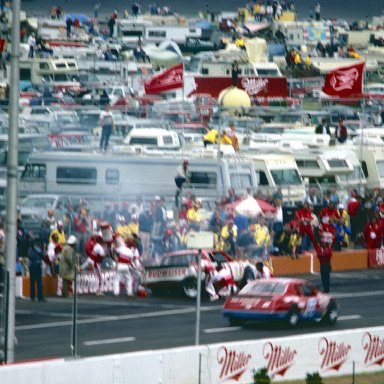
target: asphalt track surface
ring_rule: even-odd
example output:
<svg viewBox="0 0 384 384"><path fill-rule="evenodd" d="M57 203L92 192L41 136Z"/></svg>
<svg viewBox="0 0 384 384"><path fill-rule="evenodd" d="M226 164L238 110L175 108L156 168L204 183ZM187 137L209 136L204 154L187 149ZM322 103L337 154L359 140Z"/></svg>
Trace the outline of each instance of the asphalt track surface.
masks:
<svg viewBox="0 0 384 384"><path fill-rule="evenodd" d="M78 300L77 333L76 354L81 357L180 347L195 344L196 303L181 297L171 297L167 296L142 298L81 296ZM46 302L32 302L27 299L18 299L16 305L16 332L15 361L70 357L72 353L71 347L72 315L72 299L48 298ZM384 291L384 269L332 273L331 279L331 290L339 305L339 320L336 325L332 326L331 330L343 330L383 325ZM211 302L203 298L201 309L200 344L206 344L287 336L321 332L327 332L328 328L318 323L302 324L296 329L289 329L276 323L247 325L243 327L229 327L227 320L221 315L222 302ZM319 275L302 276L316 284L321 284Z"/></svg>

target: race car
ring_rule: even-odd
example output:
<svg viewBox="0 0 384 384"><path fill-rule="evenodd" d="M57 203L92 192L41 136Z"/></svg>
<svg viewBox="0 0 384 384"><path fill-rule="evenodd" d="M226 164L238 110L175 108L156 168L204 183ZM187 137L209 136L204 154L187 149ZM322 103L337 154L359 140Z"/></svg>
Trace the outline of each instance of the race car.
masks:
<svg viewBox="0 0 384 384"><path fill-rule="evenodd" d="M313 285L309 282L302 279L273 278L271 279L262 279L251 281L235 296L227 298L224 304L223 311L223 315L228 318L230 325L241 325L247 321L266 320L279 320L284 322L291 327L295 327L299 321L303 320L322 321L329 324L333 324L337 321L338 315L338 306L335 300L328 294L322 293Z"/></svg>
<svg viewBox="0 0 384 384"><path fill-rule="evenodd" d="M189 298L196 298L197 294L198 250L181 250L175 252L165 253L160 262L160 266L146 267L145 274L145 282L147 287L155 293L160 291L174 293L182 293ZM255 279L256 273L256 266L247 260L233 260L226 252L217 250L202 250L202 265L208 263L215 267L220 263L222 267L230 269L234 280L240 289L244 287L248 281ZM204 281L205 275L203 271L202 276L202 282ZM201 292L205 292L204 287Z"/></svg>

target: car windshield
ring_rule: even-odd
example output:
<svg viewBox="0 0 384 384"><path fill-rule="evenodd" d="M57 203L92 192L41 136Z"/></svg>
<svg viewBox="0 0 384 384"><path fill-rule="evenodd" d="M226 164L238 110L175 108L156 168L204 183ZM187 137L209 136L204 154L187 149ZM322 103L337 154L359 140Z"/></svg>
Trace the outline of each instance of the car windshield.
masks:
<svg viewBox="0 0 384 384"><path fill-rule="evenodd" d="M286 284L275 282L257 282L255 283L248 284L238 293L241 295L257 295L261 294L266 295L277 295L282 294L285 292L286 288Z"/></svg>

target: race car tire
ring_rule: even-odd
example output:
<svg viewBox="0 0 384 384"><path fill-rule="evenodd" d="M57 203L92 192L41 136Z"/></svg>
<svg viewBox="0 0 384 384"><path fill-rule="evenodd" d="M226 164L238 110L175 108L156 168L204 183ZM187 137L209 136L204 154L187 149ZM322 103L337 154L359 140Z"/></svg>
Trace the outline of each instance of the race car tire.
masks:
<svg viewBox="0 0 384 384"><path fill-rule="evenodd" d="M299 319L299 312L296 306L292 306L287 315L286 320L287 325L291 328L295 328L297 326Z"/></svg>
<svg viewBox="0 0 384 384"><path fill-rule="evenodd" d="M197 296L197 279L193 277L189 277L182 282L182 290L185 296L191 299L195 299Z"/></svg>
<svg viewBox="0 0 384 384"><path fill-rule="evenodd" d="M250 268L246 268L244 272L244 273L243 277L241 281L240 288L242 288L249 282L253 280L255 280L255 275L252 269Z"/></svg>
<svg viewBox="0 0 384 384"><path fill-rule="evenodd" d="M331 301L328 306L327 311L323 319L323 322L327 325L332 325L336 323L338 318L338 310L335 301Z"/></svg>
<svg viewBox="0 0 384 384"><path fill-rule="evenodd" d="M244 320L242 319L231 317L228 318L229 324L231 327L240 326L244 324Z"/></svg>

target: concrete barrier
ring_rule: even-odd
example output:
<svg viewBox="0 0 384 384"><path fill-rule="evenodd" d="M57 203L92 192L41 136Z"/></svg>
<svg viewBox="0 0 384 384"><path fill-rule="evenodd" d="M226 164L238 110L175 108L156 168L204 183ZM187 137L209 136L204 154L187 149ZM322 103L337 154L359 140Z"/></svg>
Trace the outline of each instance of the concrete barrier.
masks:
<svg viewBox="0 0 384 384"><path fill-rule="evenodd" d="M199 383L210 384L229 383L248 384L252 382L253 370L266 367L274 382L293 380L303 380L307 372L319 372L322 377L328 377L375 372L383 372L384 356L384 327L375 327L337 332L327 332L278 338L233 342L162 350L150 351L85 358L18 364L0 367L0 383L9 384L52 384L82 384L87 383L98 384L113 383L117 384L128 383L151 384L157 383L166 384L182 384Z"/></svg>
<svg viewBox="0 0 384 384"><path fill-rule="evenodd" d="M320 269L318 260L315 254L304 254L295 259L285 256L272 256L273 267L275 276L302 274L308 274L314 272L319 272ZM341 271L365 269L368 268L368 257L367 250L347 250L349 251L334 252L331 262L333 271Z"/></svg>

